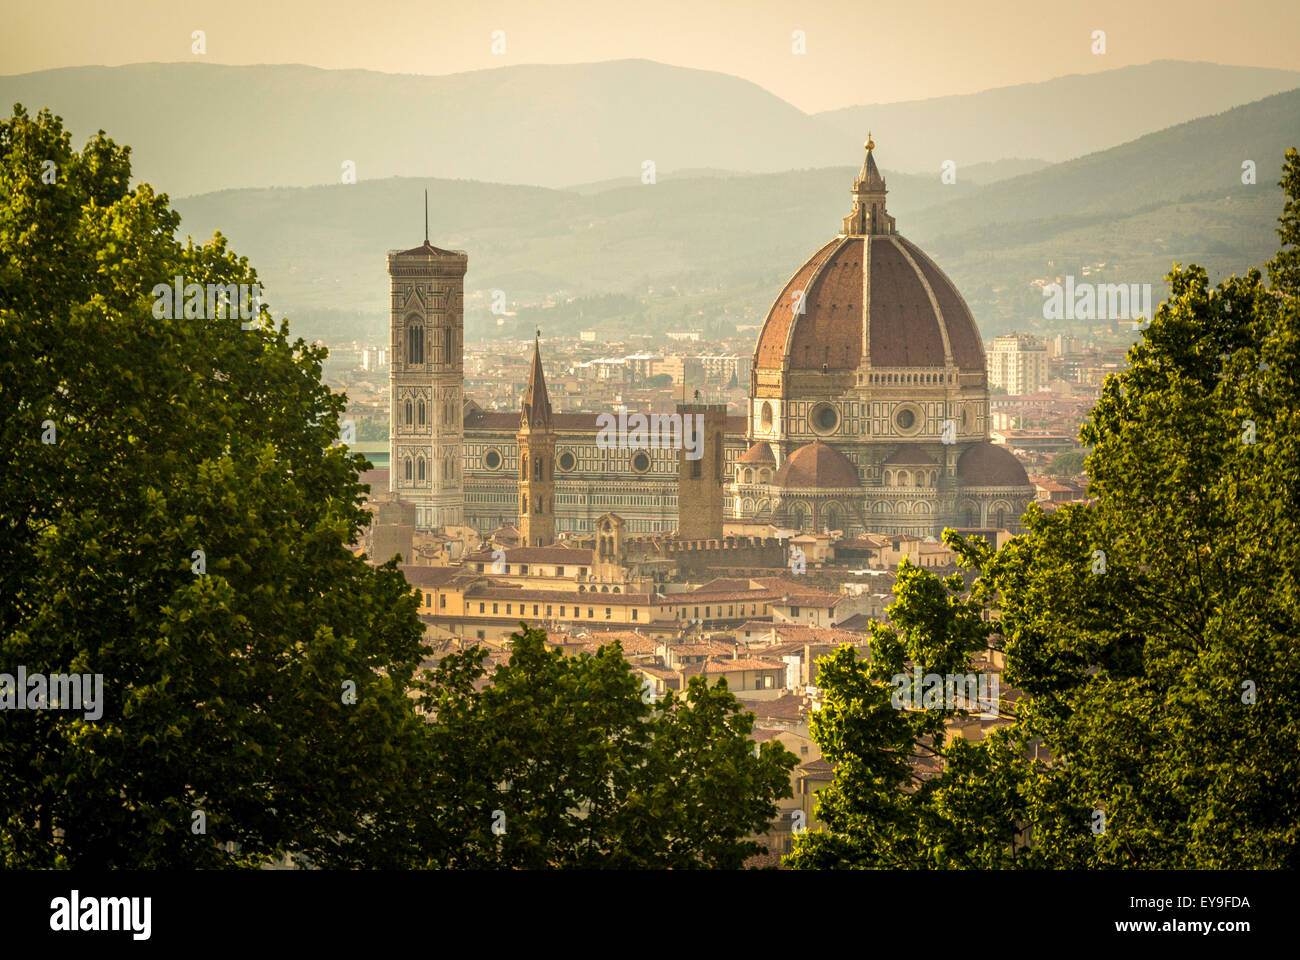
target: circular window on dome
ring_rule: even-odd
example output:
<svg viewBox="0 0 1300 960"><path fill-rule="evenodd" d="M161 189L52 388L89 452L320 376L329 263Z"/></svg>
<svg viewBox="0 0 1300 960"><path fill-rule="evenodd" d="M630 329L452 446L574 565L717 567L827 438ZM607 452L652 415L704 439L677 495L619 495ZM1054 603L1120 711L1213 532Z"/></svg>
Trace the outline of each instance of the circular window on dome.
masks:
<svg viewBox="0 0 1300 960"><path fill-rule="evenodd" d="M640 473L644 473L649 470L651 463L649 456L644 452L637 452L632 459L632 465L633 469Z"/></svg>
<svg viewBox="0 0 1300 960"><path fill-rule="evenodd" d="M892 418L896 433L909 436L919 433L922 426L922 414L919 408L912 404L904 404L897 407Z"/></svg>
<svg viewBox="0 0 1300 960"><path fill-rule="evenodd" d="M821 435L826 435L834 432L839 425L840 419L839 414L835 407L827 402L815 405L810 413L810 421L813 431Z"/></svg>
<svg viewBox="0 0 1300 960"><path fill-rule="evenodd" d="M559 456L557 460L557 464L560 470L566 472L572 471L576 465L576 456L570 451L563 451Z"/></svg>
<svg viewBox="0 0 1300 960"><path fill-rule="evenodd" d="M494 449L490 449L484 454L483 461L488 470L496 470L500 468L502 463L502 458L500 452Z"/></svg>

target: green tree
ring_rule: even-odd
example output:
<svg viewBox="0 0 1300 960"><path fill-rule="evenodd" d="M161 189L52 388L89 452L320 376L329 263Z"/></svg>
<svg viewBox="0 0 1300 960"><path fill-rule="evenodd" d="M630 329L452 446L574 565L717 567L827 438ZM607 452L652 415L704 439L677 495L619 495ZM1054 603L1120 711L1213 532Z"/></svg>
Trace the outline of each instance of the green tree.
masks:
<svg viewBox="0 0 1300 960"><path fill-rule="evenodd" d="M436 720L430 728L433 745L423 778L409 781L410 794L386 821L395 866L482 868L735 868L765 848L750 836L765 832L777 812L776 799L790 795L789 775L797 759L775 740L756 750L750 739L754 720L721 681L713 687L694 677L683 695L648 703L617 642L604 646L594 655L565 656L544 646L545 632L522 626L511 638L511 659L487 676L481 647L444 658L428 681L423 706Z"/></svg>
<svg viewBox="0 0 1300 960"><path fill-rule="evenodd" d="M1083 470L1087 451L1075 450L1061 453L1054 457L1049 467L1049 474L1061 476L1072 476L1080 474Z"/></svg>
<svg viewBox="0 0 1300 960"><path fill-rule="evenodd" d="M20 106L0 124L0 397L4 464L0 484L0 672L103 674L103 715L96 720L68 710L0 710L0 861L9 866L144 867L248 865L294 850L325 864L364 844L368 821L419 756L425 729L405 692L420 659L422 631L413 594L395 567L372 569L348 549L366 518L355 473L366 461L334 445L345 401L319 381L325 351L296 340L264 310L243 330L240 318L155 317L153 288L162 282L256 284L256 273L217 236L205 243L175 241L179 218L147 183L131 188L129 154L100 133L76 153L59 119L44 111L32 118ZM355 703L344 703L346 685L355 684Z"/></svg>
<svg viewBox="0 0 1300 960"><path fill-rule="evenodd" d="M1080 438L1088 447L1092 505L1068 505L1048 515L1032 504L1024 519L1025 533L994 554L981 540L944 535L977 577L964 595L953 580L944 599L929 573L900 575L892 613L903 638L877 627L872 666L853 662L841 651L821 676L827 703L812 730L838 771L817 808L827 830L798 839L791 861L795 866L926 865L1183 868L1296 867L1300 862L1300 654L1295 645L1300 581L1300 154L1286 153L1281 253L1268 265L1271 287L1257 269L1211 288L1201 268L1173 269L1168 298L1129 355L1129 368L1109 378ZM1010 725L975 744L941 743L932 718L891 715L883 705L885 674L905 658L921 663L958 662L987 615L988 642L1006 652L1005 684L1017 690ZM912 773L927 752L937 752L929 778ZM1033 839L1027 847L1016 839L1023 826Z"/></svg>

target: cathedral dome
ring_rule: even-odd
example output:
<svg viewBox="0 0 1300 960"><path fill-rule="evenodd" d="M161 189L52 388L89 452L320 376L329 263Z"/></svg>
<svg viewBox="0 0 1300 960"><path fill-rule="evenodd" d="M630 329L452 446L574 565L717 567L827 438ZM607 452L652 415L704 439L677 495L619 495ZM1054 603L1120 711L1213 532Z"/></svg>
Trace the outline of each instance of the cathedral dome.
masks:
<svg viewBox="0 0 1300 960"><path fill-rule="evenodd" d="M964 452L958 460L956 468L958 477L963 485L973 487L1003 486L1008 487L1026 487L1030 485L1026 472L1018 460L1006 449L989 443L980 443L972 446Z"/></svg>
<svg viewBox="0 0 1300 960"><path fill-rule="evenodd" d="M815 441L795 450L782 466L778 469L772 482L774 486L782 488L833 489L858 488L860 484L857 468L845 456L821 441Z"/></svg>
<svg viewBox="0 0 1300 960"><path fill-rule="evenodd" d="M973 316L954 284L921 249L895 232L894 218L885 213L885 184L871 154L875 144L868 139L866 160L853 188L853 207L839 235L813 254L788 281L770 308L757 344L753 366L760 369L853 370L863 361L864 341L873 367L945 367L949 362L960 370L985 371L984 349Z"/></svg>

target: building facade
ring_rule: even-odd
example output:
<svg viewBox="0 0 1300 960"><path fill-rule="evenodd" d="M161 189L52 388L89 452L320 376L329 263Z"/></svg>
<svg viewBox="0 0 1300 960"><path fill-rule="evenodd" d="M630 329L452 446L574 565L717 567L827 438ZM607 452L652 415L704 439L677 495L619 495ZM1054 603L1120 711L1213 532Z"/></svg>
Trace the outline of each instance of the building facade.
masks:
<svg viewBox="0 0 1300 960"><path fill-rule="evenodd" d="M869 137L863 165L851 189L852 206L838 234L797 269L771 306L754 350L747 426L749 448L733 465L731 511L734 518L758 519L811 532L839 529L847 534L877 533L937 536L944 527L976 527L998 522L1014 527L1033 493L1023 468L1008 451L989 444L988 381L984 348L972 314L952 282L923 251L897 233L895 218L886 211L886 184L876 165Z"/></svg>
<svg viewBox="0 0 1300 960"><path fill-rule="evenodd" d="M1044 389L1048 382L1048 346L1042 338L1014 333L995 338L989 348L987 366L990 387L1001 388L1011 395L1023 395L1036 393Z"/></svg>
<svg viewBox="0 0 1300 960"><path fill-rule="evenodd" d="M1022 466L1008 451L989 442L989 368L981 338L969 309L950 279L923 251L897 233L870 140L839 233L798 268L771 305L748 367L750 394L745 415L709 414L708 470L721 461L720 501L723 520L768 523L812 533L939 535L945 527L1019 529L1019 517L1035 495ZM595 533L600 516L616 513L631 537L679 530L679 468L679 451L598 444L598 413L547 413L545 425L534 424L538 402L525 399L523 425L518 413L489 413L461 395L461 287L466 256L438 250L426 245L388 258L393 293L392 362L393 402L392 472L394 489L418 504L420 526L463 522L485 533L519 521L527 546L568 533ZM546 394L540 346L534 343L531 393ZM691 529L717 528L710 493L707 522L694 512L683 520ZM420 402L438 410L428 422L419 420ZM544 497L542 515L526 497ZM545 458L544 479L537 479L538 456ZM529 517L520 512L525 501L535 508ZM443 422L451 403L455 422ZM450 475L444 464L456 452Z"/></svg>

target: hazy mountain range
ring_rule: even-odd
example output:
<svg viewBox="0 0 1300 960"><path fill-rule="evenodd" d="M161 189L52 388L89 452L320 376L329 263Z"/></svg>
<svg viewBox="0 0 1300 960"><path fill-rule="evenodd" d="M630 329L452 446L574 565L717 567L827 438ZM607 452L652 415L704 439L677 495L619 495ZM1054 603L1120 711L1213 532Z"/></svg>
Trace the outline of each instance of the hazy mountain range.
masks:
<svg viewBox="0 0 1300 960"><path fill-rule="evenodd" d="M433 242L469 251L467 335L512 334L539 322L556 334L599 323L644 331L700 324L720 333L761 320L779 286L815 248L837 232L861 153L862 127L871 126L900 231L925 246L958 283L987 336L1036 321L1042 300L1030 281L1090 266L1106 282L1159 282L1173 261L1199 263L1220 274L1259 263L1273 251L1281 194L1275 186L1285 146L1300 143L1300 89L1300 73L1169 61L955 97L807 115L743 79L642 61L509 68L443 77L415 77L292 66L226 67L197 63L75 68L0 79L0 94L33 110L48 104L69 123L76 144L100 127L132 149L136 173L176 199L186 233L203 238L219 228L258 267L270 301L306 336L384 336L384 251L422 240L422 191L429 190ZM485 309L490 291L500 289L519 316L503 324ZM957 162L957 183L941 183L937 157ZM357 162L357 184L338 183L341 159ZM1244 160L1258 164L1257 185L1240 183ZM642 184L642 159L656 160L657 183Z"/></svg>
<svg viewBox="0 0 1300 960"><path fill-rule="evenodd" d="M757 322L781 284L814 249L838 232L855 166L755 175L703 172L662 178L654 185L618 182L567 190L437 179L397 178L348 186L228 191L177 200L185 231L201 238L220 228L259 268L274 301L319 323L331 310L370 315L363 326L377 336L382 331L385 290L383 252L422 240L422 194L428 188L434 242L470 251L466 319L472 335L496 328L485 307L489 290L504 290L511 310L548 298L593 297L613 293L659 301L652 315L621 318L647 327L703 322L695 317ZM922 244L957 282L987 334L1027 324L1042 302L1031 280L1103 262L1106 281L1157 284L1173 262L1197 262L1219 275L1260 263L1274 250L1282 196L1276 185L1285 146L1300 143L1300 90L1169 128L1109 150L986 185L885 171L899 231ZM1256 185L1241 184L1243 160L1257 163ZM570 313L564 328L583 324L579 311Z"/></svg>
<svg viewBox="0 0 1300 960"><path fill-rule="evenodd" d="M882 162L896 170L929 173L949 158L961 167L1016 158L1054 162L1107 148L1184 121L1300 86L1300 72L1167 61L933 100L855 107L810 115L745 79L635 59L590 64L511 66L440 77L329 70L297 65L224 66L199 62L59 69L0 78L2 102L53 108L82 142L101 127L133 148L137 174L177 196L234 187L303 186L340 182L343 161L354 161L358 181L420 175L558 187L640 175L644 161L652 160L659 174L697 168L769 173L856 163L868 129L875 132Z"/></svg>

